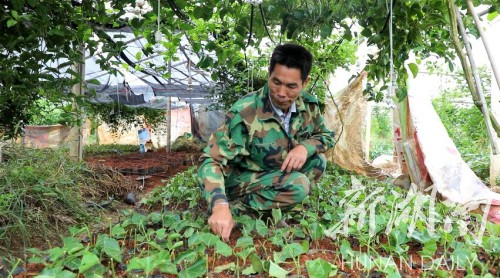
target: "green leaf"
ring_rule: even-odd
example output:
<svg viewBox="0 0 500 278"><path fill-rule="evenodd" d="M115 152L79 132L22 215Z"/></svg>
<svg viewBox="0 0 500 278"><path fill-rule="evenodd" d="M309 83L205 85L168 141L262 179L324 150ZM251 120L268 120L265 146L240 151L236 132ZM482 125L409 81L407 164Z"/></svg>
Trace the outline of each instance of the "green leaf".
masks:
<svg viewBox="0 0 500 278"><path fill-rule="evenodd" d="M449 272L445 270L436 270L434 273L435 276L439 278L445 278L449 277Z"/></svg>
<svg viewBox="0 0 500 278"><path fill-rule="evenodd" d="M126 234L126 231L121 225L117 224L111 228L111 236L114 237L120 237Z"/></svg>
<svg viewBox="0 0 500 278"><path fill-rule="evenodd" d="M236 247L240 247L244 248L245 247L254 246L253 238L249 236L245 236L241 237L237 240Z"/></svg>
<svg viewBox="0 0 500 278"><path fill-rule="evenodd" d="M213 271L214 272L218 274L226 270L235 270L236 266L237 265L233 262L230 262L230 263L223 265L215 267Z"/></svg>
<svg viewBox="0 0 500 278"><path fill-rule="evenodd" d="M378 270L381 271L389 276L394 277L400 277L400 275L398 271L397 266L393 259L390 257L378 257L373 261Z"/></svg>
<svg viewBox="0 0 500 278"><path fill-rule="evenodd" d="M488 13L487 17L488 21L491 21L496 18L499 14L496 10L495 12L489 13Z"/></svg>
<svg viewBox="0 0 500 278"><path fill-rule="evenodd" d="M99 264L100 264L99 258L93 253L91 252L87 252L83 255L79 269L79 273L83 273L95 266Z"/></svg>
<svg viewBox="0 0 500 278"><path fill-rule="evenodd" d="M215 49L216 47L216 43L213 41L211 41L207 43L205 47L206 50L210 51Z"/></svg>
<svg viewBox="0 0 500 278"><path fill-rule="evenodd" d="M12 10L11 12L12 16L14 19L18 19L19 17L19 15L17 11L16 10Z"/></svg>
<svg viewBox="0 0 500 278"><path fill-rule="evenodd" d="M310 244L309 240L302 240L300 243L300 244L302 247L304 253L305 253L309 252L310 248Z"/></svg>
<svg viewBox="0 0 500 278"><path fill-rule="evenodd" d="M44 278L55 278L53 277L62 278L71 278L76 277L76 274L71 272L67 270L63 270L62 267L54 268L48 268L46 267L40 274L35 277Z"/></svg>
<svg viewBox="0 0 500 278"><path fill-rule="evenodd" d="M158 269L163 273L171 274L175 275L178 274L177 267L175 264L170 261L165 260L161 260L157 265Z"/></svg>
<svg viewBox="0 0 500 278"><path fill-rule="evenodd" d="M179 254L174 263L177 264L178 264L184 261L189 262L187 263L192 262L195 260L196 260L197 256L196 252L192 250L186 250L188 251Z"/></svg>
<svg viewBox="0 0 500 278"><path fill-rule="evenodd" d="M24 0L11 0L10 2L12 3L12 7L17 10L22 10L24 3L25 5ZM28 2L31 4L29 0Z"/></svg>
<svg viewBox="0 0 500 278"><path fill-rule="evenodd" d="M269 263L269 276L272 277L283 278L287 277L288 271L285 270L275 263L271 261Z"/></svg>
<svg viewBox="0 0 500 278"><path fill-rule="evenodd" d="M310 235L312 240L316 240L321 239L324 235L324 230L322 226L319 223L315 222L311 224L310 229Z"/></svg>
<svg viewBox="0 0 500 278"><path fill-rule="evenodd" d="M364 28L361 33L361 35L363 35L365 37L371 37L372 35L372 31L370 29L366 28Z"/></svg>
<svg viewBox="0 0 500 278"><path fill-rule="evenodd" d="M210 247L208 246L213 246L217 243L220 242L220 238L217 236L211 233L201 233L200 236L201 241L205 246Z"/></svg>
<svg viewBox="0 0 500 278"><path fill-rule="evenodd" d="M82 260L81 257L69 257L71 258L64 259L63 262L64 267L69 270L74 271L78 270L81 264L82 264Z"/></svg>
<svg viewBox="0 0 500 278"><path fill-rule="evenodd" d="M63 256L64 252L64 250L63 249L59 247L56 247L49 250L48 251L49 256L50 260L50 261L54 262L59 259L59 258Z"/></svg>
<svg viewBox="0 0 500 278"><path fill-rule="evenodd" d="M259 219L257 219L255 223L256 226L255 227L257 232L260 236L264 237L268 235L269 229L263 220Z"/></svg>
<svg viewBox="0 0 500 278"><path fill-rule="evenodd" d="M418 69L418 65L414 63L409 63L408 66L413 75L413 78L416 78L418 74L419 70Z"/></svg>
<svg viewBox="0 0 500 278"><path fill-rule="evenodd" d="M144 268L142 264L141 258L135 257L131 259L130 259L127 266L127 271L136 270L144 270Z"/></svg>
<svg viewBox="0 0 500 278"><path fill-rule="evenodd" d="M253 266L252 265L244 269L241 273L243 275L252 275L258 273L258 272L254 270Z"/></svg>
<svg viewBox="0 0 500 278"><path fill-rule="evenodd" d="M330 36L332 32L333 28L333 25L331 24L328 24L324 25L321 29L321 34L320 32L321 37L325 39L326 38Z"/></svg>
<svg viewBox="0 0 500 278"><path fill-rule="evenodd" d="M231 256L233 253L233 251L231 247L227 244L224 242L220 241L216 243L215 250L216 253L226 257Z"/></svg>
<svg viewBox="0 0 500 278"><path fill-rule="evenodd" d="M351 247L350 243L346 240L342 240L341 245L340 251L343 257L345 258L349 258L354 256L354 252Z"/></svg>
<svg viewBox="0 0 500 278"><path fill-rule="evenodd" d="M255 252L255 247L248 247L244 249L239 252L236 253L237 257L238 256L244 260L248 257L248 255L254 252Z"/></svg>
<svg viewBox="0 0 500 278"><path fill-rule="evenodd" d="M279 209L272 209L272 216L274 223L278 223L282 218L282 211Z"/></svg>
<svg viewBox="0 0 500 278"><path fill-rule="evenodd" d="M451 257L452 261L458 266L466 268L473 267L469 265L473 262L477 260L477 254L472 250L470 250L462 244L459 244L455 249L452 254Z"/></svg>
<svg viewBox="0 0 500 278"><path fill-rule="evenodd" d="M495 236L500 236L500 224L496 224L488 221L486 224L486 229L489 233L490 235Z"/></svg>
<svg viewBox="0 0 500 278"><path fill-rule="evenodd" d="M72 237L68 237L63 239L63 250L67 252L68 254L72 254L79 251L83 249L84 247L77 238Z"/></svg>
<svg viewBox="0 0 500 278"><path fill-rule="evenodd" d="M290 244L289 244L284 247L282 252L286 258L294 258L300 255L305 253L304 249L302 245L298 243L292 243Z"/></svg>
<svg viewBox="0 0 500 278"><path fill-rule="evenodd" d="M371 270L374 266L374 264L372 260L368 254L364 253L359 256L359 261L364 267L363 269L367 270Z"/></svg>
<svg viewBox="0 0 500 278"><path fill-rule="evenodd" d="M428 241L424 243L423 249L419 252L420 255L425 256L430 256L434 255L437 249L437 241L435 240L431 240L433 241Z"/></svg>
<svg viewBox="0 0 500 278"><path fill-rule="evenodd" d="M323 259L319 258L315 259L316 260L306 262L306 268L309 275L309 277L319 278L328 277L330 276L330 273L333 269L331 264L327 261Z"/></svg>
<svg viewBox="0 0 500 278"><path fill-rule="evenodd" d="M135 56L136 60L141 60L143 52L142 51L138 51Z"/></svg>
<svg viewBox="0 0 500 278"><path fill-rule="evenodd" d="M152 272L157 266L157 262L155 257L153 256L149 256L147 257L141 258L135 257L130 260L128 265L127 266L127 271L136 270L142 270L148 274Z"/></svg>
<svg viewBox="0 0 500 278"><path fill-rule="evenodd" d="M205 275L206 269L206 259L202 259L195 262L195 263L179 273L179 277L182 278L194 278L203 276L204 273Z"/></svg>
<svg viewBox="0 0 500 278"><path fill-rule="evenodd" d="M85 81L89 84L99 85L101 84L99 80L95 79L90 79Z"/></svg>
<svg viewBox="0 0 500 278"><path fill-rule="evenodd" d="M17 24L17 21L14 19L8 19L7 23L7 27L9 27L9 28Z"/></svg>
<svg viewBox="0 0 500 278"><path fill-rule="evenodd" d="M109 256L115 260L121 263L122 261L122 252L119 245L118 241L112 238L107 237L109 238L104 239L103 244L103 251Z"/></svg>
<svg viewBox="0 0 500 278"><path fill-rule="evenodd" d="M197 66L201 68L209 68L213 63L213 59L209 56L203 56L198 63Z"/></svg>
<svg viewBox="0 0 500 278"><path fill-rule="evenodd" d="M252 265L252 267L255 272L256 273L260 273L264 272L264 267L263 263L261 259L257 254L253 253L251 254L250 254L249 258Z"/></svg>

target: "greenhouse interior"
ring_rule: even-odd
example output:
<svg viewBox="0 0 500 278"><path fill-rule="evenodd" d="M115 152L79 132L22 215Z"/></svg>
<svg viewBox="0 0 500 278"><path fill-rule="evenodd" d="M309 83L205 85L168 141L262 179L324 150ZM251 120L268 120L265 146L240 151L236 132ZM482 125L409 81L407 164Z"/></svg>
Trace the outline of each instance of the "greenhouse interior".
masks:
<svg viewBox="0 0 500 278"><path fill-rule="evenodd" d="M224 0L166 0L54 1L13 0L0 3L0 277L449 277L500 277L500 68L500 2L487 0L442 1Z"/></svg>

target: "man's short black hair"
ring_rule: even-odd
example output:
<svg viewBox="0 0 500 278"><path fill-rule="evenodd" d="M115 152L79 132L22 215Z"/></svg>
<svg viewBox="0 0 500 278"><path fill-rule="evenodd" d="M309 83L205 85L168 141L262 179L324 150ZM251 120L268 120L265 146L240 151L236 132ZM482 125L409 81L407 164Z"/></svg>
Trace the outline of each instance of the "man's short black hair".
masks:
<svg viewBox="0 0 500 278"><path fill-rule="evenodd" d="M278 45L274 50L271 57L269 69L269 73L273 72L276 64L283 65L290 68L295 68L300 69L301 73L301 78L303 82L306 80L309 75L313 61L313 57L311 53L304 47L296 44L289 43L287 44Z"/></svg>

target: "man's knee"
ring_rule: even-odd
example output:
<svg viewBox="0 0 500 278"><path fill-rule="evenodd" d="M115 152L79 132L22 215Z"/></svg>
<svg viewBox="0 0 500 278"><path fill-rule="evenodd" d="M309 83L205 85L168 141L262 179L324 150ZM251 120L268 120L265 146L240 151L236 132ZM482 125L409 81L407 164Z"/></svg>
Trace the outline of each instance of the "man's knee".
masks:
<svg viewBox="0 0 500 278"><path fill-rule="evenodd" d="M311 184L309 179L306 175L296 172L295 173L295 177L291 180L289 182L285 187L289 197L288 201L290 205L294 205L301 202L308 196L310 192Z"/></svg>
<svg viewBox="0 0 500 278"><path fill-rule="evenodd" d="M325 171L327 166L327 161L324 155L322 154L315 154L309 158L306 164L302 169L301 172L303 172L309 178L312 185L315 185L319 180Z"/></svg>
<svg viewBox="0 0 500 278"><path fill-rule="evenodd" d="M311 157L311 161L313 168L322 173L326 170L327 165L327 161L325 155L323 154L316 154Z"/></svg>

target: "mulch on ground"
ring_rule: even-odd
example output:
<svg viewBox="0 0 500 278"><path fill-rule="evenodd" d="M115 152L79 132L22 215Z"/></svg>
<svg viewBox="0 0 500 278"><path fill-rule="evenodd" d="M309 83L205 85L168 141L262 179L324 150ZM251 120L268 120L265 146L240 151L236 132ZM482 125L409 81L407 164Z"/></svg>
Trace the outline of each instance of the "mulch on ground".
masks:
<svg viewBox="0 0 500 278"><path fill-rule="evenodd" d="M118 153L111 155L86 157L84 160L92 166L101 166L110 168L119 172L127 178L143 184L144 190L149 191L154 188L163 184L164 181L170 178L196 164L200 155L199 153L185 152L168 152L164 149L150 151L143 153L137 152L121 154Z"/></svg>

